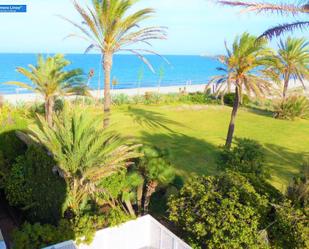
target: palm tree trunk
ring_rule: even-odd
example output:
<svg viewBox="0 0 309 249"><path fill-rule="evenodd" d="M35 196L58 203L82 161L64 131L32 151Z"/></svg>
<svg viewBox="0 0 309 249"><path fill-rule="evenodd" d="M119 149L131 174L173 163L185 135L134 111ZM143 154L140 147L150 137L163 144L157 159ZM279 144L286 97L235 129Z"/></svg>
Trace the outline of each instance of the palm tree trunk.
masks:
<svg viewBox="0 0 309 249"><path fill-rule="evenodd" d="M146 189L146 193L144 203L144 214L147 214L148 212L148 208L150 203L150 199L153 193L155 192L158 185L158 182L156 181L151 181L147 184Z"/></svg>
<svg viewBox="0 0 309 249"><path fill-rule="evenodd" d="M110 116L111 96L110 90L111 78L111 71L113 60L113 54L110 52L105 52L103 58L104 79L104 128L108 127L109 126Z"/></svg>
<svg viewBox="0 0 309 249"><path fill-rule="evenodd" d="M125 204L127 208L127 209L129 212L131 216L135 216L135 212L133 208L132 204L130 200L125 200Z"/></svg>
<svg viewBox="0 0 309 249"><path fill-rule="evenodd" d="M286 98L289 84L290 77L290 73L288 72L287 71L284 77L284 83L283 96L283 100L287 99Z"/></svg>
<svg viewBox="0 0 309 249"><path fill-rule="evenodd" d="M143 194L144 184L144 180L143 183L139 186L137 188L137 209L138 215L140 215L142 210L142 202Z"/></svg>
<svg viewBox="0 0 309 249"><path fill-rule="evenodd" d="M239 106L239 102L240 98L239 93L238 81L237 80L236 85L237 85L235 89L235 98L233 106L233 108L230 121L228 132L226 140L226 142L225 146L228 148L230 148L232 143L235 126L235 121L237 113Z"/></svg>
<svg viewBox="0 0 309 249"><path fill-rule="evenodd" d="M45 118L47 122L50 125L48 126L52 126L53 124L52 116L54 107L54 101L53 97L47 97L45 101Z"/></svg>

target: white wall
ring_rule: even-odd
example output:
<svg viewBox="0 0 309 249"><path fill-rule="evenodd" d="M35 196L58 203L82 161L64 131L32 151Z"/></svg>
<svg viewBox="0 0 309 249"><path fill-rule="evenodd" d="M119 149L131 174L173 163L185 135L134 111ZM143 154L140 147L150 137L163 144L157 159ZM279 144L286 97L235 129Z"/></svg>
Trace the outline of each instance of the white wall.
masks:
<svg viewBox="0 0 309 249"><path fill-rule="evenodd" d="M94 241L89 245L81 245L77 248L82 249L190 249L191 247L182 241L162 225L149 215L130 221L117 227L104 229L97 232L95 236Z"/></svg>

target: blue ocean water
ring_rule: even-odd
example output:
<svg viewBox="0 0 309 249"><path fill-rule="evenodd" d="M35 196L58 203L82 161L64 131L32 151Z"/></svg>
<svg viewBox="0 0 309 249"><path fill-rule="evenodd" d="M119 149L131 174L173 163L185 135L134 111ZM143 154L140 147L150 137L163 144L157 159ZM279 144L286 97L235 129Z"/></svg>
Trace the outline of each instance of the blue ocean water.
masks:
<svg viewBox="0 0 309 249"><path fill-rule="evenodd" d="M146 56L155 70L154 74L140 59L133 55L115 55L113 64L112 77L117 83L113 89L121 89L141 87L151 87L156 86L160 83L161 86L183 85L190 84L203 84L207 82L211 76L218 74L216 70L220 63L212 59L200 56L187 56L165 55L164 57L169 63L157 56L151 55ZM20 66L25 67L29 64L36 65L37 54L0 54L0 94L26 93L27 91L14 86L1 84L4 82L11 81L16 81L29 82L26 77L16 72L16 67ZM90 70L94 70L94 76L91 80L89 86L93 89L103 88L103 78L104 74L100 65L101 56L94 54L69 54L65 56L73 63L67 68L81 68L86 75Z"/></svg>

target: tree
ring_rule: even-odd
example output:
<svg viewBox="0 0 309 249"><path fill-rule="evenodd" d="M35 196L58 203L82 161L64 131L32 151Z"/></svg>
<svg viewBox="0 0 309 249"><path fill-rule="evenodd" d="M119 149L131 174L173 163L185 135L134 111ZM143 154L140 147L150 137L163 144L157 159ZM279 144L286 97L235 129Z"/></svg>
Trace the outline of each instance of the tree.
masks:
<svg viewBox="0 0 309 249"><path fill-rule="evenodd" d="M65 68L71 64L70 61L66 60L62 54L57 54L54 56L45 58L41 55L39 55L37 61L37 66L29 65L30 70L20 67L17 68L17 71L22 74L30 80L32 84L25 83L21 82L12 81L5 83L15 85L37 93L43 96L45 101L45 117L49 125L52 125L52 115L54 106L55 98L59 96L74 95L84 95L88 94L87 87L83 84L84 80L82 76L82 71L79 69L65 71Z"/></svg>
<svg viewBox="0 0 309 249"><path fill-rule="evenodd" d="M226 86L226 89L234 88L235 94L235 99L232 112L225 146L229 149L231 147L235 126L235 121L242 96L243 91L247 91L248 95L253 94L258 97L262 97L271 90L271 85L261 72L262 68L261 68L265 61L266 56L270 56L272 53L266 46L268 42L264 39L256 40L256 37L244 32L240 37L237 36L232 46L231 50L226 46L227 56L221 56L221 61L224 61L225 71L228 75L224 75L217 76L209 82L211 84L217 84L221 85L217 89L217 93Z"/></svg>
<svg viewBox="0 0 309 249"><path fill-rule="evenodd" d="M87 52L93 49L99 50L103 57L102 66L105 73L104 88L104 127L109 126L109 120L111 100L110 88L111 80L111 71L113 63L113 56L116 52L123 51L132 53L137 56L153 70L153 69L147 59L142 53L151 53L155 54L153 51L145 49L139 49L131 48L131 46L141 43L149 45L151 40L161 39L165 39L166 35L164 29L161 27L151 27L141 28L140 25L143 21L151 17L154 12L152 8L147 8L132 12L132 9L137 1L138 0L92 0L92 8L82 8L76 1L74 4L75 8L81 16L85 25L84 27L65 18L82 32L82 36L73 34L72 36L80 37L90 43L90 46L85 50Z"/></svg>
<svg viewBox="0 0 309 249"><path fill-rule="evenodd" d="M66 106L62 114L54 117L54 127L50 127L42 117L38 116L36 124L30 127L26 134L35 141L44 146L53 157L57 164L57 169L59 173L65 180L69 190L68 206L75 214L79 213L81 203L91 197L97 192L104 191L98 185L102 179L109 176L130 165L130 160L141 155L135 152L135 148L139 145L126 145L121 137L99 127L100 119L89 113L83 112L76 110L69 111Z"/></svg>
<svg viewBox="0 0 309 249"><path fill-rule="evenodd" d="M309 69L308 71L309 63L309 42L304 38L294 38L288 37L284 42L281 40L279 45L279 49L277 55L269 58L269 65L265 71L277 81L280 82L283 78L284 84L282 95L283 100L287 99L286 98L290 79L299 80L302 84L305 89L305 86L303 80L309 79Z"/></svg>
<svg viewBox="0 0 309 249"><path fill-rule="evenodd" d="M213 176L195 177L187 182L181 190L178 196L172 196L168 203L170 213L169 218L184 234L185 238L196 248L258 248L264 248L259 236L259 230L261 226L261 220L263 216L267 211L267 201L264 196L259 195L246 179L246 178L235 173L228 172L220 176Z"/></svg>
<svg viewBox="0 0 309 249"><path fill-rule="evenodd" d="M307 0L294 1L294 3L285 3L283 2L278 4L263 2L264 3L250 2L239 1L223 0L217 0L221 4L231 6L238 6L244 8L246 12L255 12L259 13L264 12L277 13L294 16L300 15L304 15L309 14L309 5ZM305 29L309 27L309 21L296 21L292 23L288 23L276 26L269 29L263 33L260 37L266 37L271 38L275 36L279 36L286 32L293 31L297 29Z"/></svg>
<svg viewBox="0 0 309 249"><path fill-rule="evenodd" d="M143 146L140 151L144 155L138 160L136 169L140 173L144 180L143 185L139 186L141 187L138 192L138 198L139 202L138 206L143 206L143 212L145 215L148 211L148 209L150 202L151 196L156 192L157 188L161 185L166 185L172 182L175 177L175 172L171 164L164 159L165 152L156 148L151 147L147 146ZM141 203L143 199L143 203Z"/></svg>

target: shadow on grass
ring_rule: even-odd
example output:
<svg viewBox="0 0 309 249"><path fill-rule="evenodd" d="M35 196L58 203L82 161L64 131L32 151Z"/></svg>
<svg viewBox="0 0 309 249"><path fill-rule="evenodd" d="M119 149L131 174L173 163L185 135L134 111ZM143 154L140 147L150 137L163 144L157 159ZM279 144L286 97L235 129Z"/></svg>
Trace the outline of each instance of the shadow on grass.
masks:
<svg viewBox="0 0 309 249"><path fill-rule="evenodd" d="M129 107L125 114L129 115L133 120L133 121L143 127L154 128L152 129L162 128L171 132L173 132L173 130L168 126L170 125L174 125L184 127L184 125L178 122L172 120L168 118L164 115L158 112L151 111L138 108L134 107Z"/></svg>
<svg viewBox="0 0 309 249"><path fill-rule="evenodd" d="M272 111L260 109L255 107L246 107L245 110L251 113L263 116L272 118L274 117L274 113Z"/></svg>
<svg viewBox="0 0 309 249"><path fill-rule="evenodd" d="M294 176L298 173L297 171L302 169L302 167L306 161L309 157L309 151L305 152L294 152L287 148L278 145L270 144L264 144L265 150L266 148L267 161L271 167L271 173L275 173L278 178L287 184L291 179Z"/></svg>
<svg viewBox="0 0 309 249"><path fill-rule="evenodd" d="M169 150L169 158L170 162L174 165L178 173L183 176L187 176L192 173L201 174L213 174L217 172L217 164L216 164L219 154L219 148L209 143L204 140L178 133L162 134L153 134L146 132L141 135L142 143L149 145L154 146Z"/></svg>

